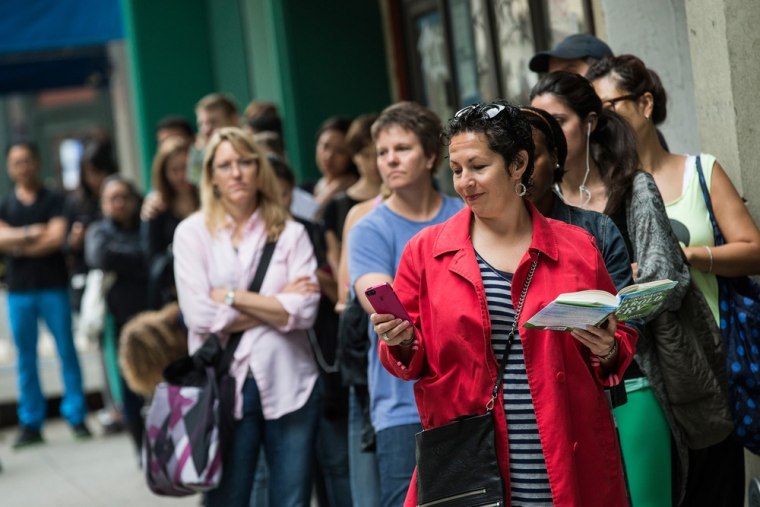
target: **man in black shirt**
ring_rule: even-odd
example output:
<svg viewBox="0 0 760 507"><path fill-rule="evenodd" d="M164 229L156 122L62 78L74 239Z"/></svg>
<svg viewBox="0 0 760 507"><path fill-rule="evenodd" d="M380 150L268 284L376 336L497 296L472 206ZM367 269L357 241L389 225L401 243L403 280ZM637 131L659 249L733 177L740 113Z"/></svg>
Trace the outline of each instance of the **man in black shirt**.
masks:
<svg viewBox="0 0 760 507"><path fill-rule="evenodd" d="M39 179L40 158L36 146L30 143L16 143L7 148L6 159L9 175L15 187L0 203L0 252L6 255L6 280L8 288L8 311L11 330L17 350L19 396L18 414L21 430L13 447L21 447L43 441L41 431L46 413L46 402L40 386L37 362L38 320L43 319L54 336L61 364L64 392L60 410L78 439L89 437L90 433L85 423L86 408L80 366L73 340L70 302L67 289L68 275L61 248L66 234L66 221L63 215L63 196L44 188Z"/></svg>

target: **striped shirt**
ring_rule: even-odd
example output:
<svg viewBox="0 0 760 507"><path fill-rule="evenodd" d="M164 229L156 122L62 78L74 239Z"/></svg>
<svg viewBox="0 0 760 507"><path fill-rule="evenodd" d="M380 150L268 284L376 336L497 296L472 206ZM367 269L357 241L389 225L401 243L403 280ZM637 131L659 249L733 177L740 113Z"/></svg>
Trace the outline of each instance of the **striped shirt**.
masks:
<svg viewBox="0 0 760 507"><path fill-rule="evenodd" d="M513 507L526 506L552 506L553 502L534 409L528 383L521 340L519 334L515 334L503 376L504 407L506 416L510 464L511 499ZM509 333L514 322L515 314L511 294L512 274L497 271L478 255L477 257L487 299L492 329L491 341L498 361L502 360Z"/></svg>

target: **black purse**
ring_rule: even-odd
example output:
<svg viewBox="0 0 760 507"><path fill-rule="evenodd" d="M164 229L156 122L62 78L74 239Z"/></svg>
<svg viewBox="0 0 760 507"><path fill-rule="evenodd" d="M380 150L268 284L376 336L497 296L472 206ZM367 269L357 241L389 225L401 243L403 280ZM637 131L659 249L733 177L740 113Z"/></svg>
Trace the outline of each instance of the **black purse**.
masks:
<svg viewBox="0 0 760 507"><path fill-rule="evenodd" d="M496 382L486 405L486 413L482 415L470 415L461 417L448 424L416 433L417 489L417 503L419 507L431 506L444 507L506 506L504 484L497 458L493 409L497 398L509 352L517 330L518 321L526 295L537 265L537 258L532 265L521 293L514 320L498 370Z"/></svg>

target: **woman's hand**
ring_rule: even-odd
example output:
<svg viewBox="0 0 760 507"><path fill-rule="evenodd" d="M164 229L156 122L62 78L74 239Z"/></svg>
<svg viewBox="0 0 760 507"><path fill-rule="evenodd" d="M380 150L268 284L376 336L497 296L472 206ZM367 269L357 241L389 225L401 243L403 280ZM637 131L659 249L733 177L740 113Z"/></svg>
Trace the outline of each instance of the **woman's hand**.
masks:
<svg viewBox="0 0 760 507"><path fill-rule="evenodd" d="M588 326L586 330L580 329L575 329L571 332L572 336L584 345L595 355L605 362L612 360L617 356L617 343L614 335L617 330L617 320L613 314L607 319L607 324L605 328Z"/></svg>
<svg viewBox="0 0 760 507"><path fill-rule="evenodd" d="M390 346L395 346L400 345L405 346L409 346L413 343L414 333L414 329L409 321L400 319L390 314L380 314L374 313L369 317L378 336L386 342Z"/></svg>
<svg viewBox="0 0 760 507"><path fill-rule="evenodd" d="M76 221L72 223L72 225L67 240L69 248L76 251L81 251L84 243L86 228L82 222Z"/></svg>

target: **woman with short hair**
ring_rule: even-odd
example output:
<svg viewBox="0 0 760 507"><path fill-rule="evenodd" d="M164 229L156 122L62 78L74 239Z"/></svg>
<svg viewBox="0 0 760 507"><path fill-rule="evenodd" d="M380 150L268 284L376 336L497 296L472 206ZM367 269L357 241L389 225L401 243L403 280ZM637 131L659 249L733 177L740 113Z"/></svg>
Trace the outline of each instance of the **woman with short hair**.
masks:
<svg viewBox="0 0 760 507"><path fill-rule="evenodd" d="M505 505L628 506L621 459L613 420L602 388L617 384L633 356L637 333L610 317L603 326L563 332L525 328L526 321L561 293L592 289L616 292L593 238L580 228L544 218L525 197L530 190L534 156L531 126L517 108L505 102L468 106L449 121L445 134L455 189L468 207L443 223L423 230L410 241L401 258L393 287L412 322L386 314L372 314L373 330L382 337L378 350L383 366L400 379L412 380L423 428L436 428L468 415L480 415L492 406L498 464L503 481ZM411 484L405 505L417 505L417 487ZM494 405L492 396L502 361L505 365ZM470 504L476 505L473 491Z"/></svg>

